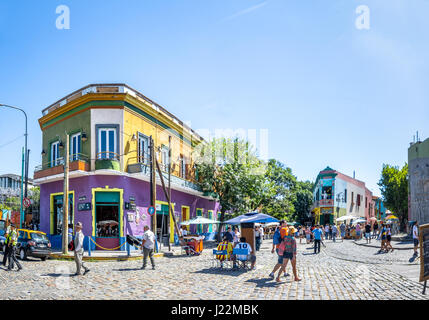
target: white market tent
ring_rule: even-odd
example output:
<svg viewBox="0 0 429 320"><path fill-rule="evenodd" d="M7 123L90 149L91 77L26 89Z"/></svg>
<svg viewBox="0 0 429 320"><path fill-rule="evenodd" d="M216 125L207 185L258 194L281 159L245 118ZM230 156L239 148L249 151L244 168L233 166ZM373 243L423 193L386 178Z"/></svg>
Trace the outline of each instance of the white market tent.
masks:
<svg viewBox="0 0 429 320"><path fill-rule="evenodd" d="M364 219L360 218L360 219L355 220L354 219L353 224L364 223L366 222L366 219Z"/></svg>
<svg viewBox="0 0 429 320"><path fill-rule="evenodd" d="M280 224L279 222L270 222L272 223L268 223L263 226L268 227L269 227L281 225Z"/></svg>
<svg viewBox="0 0 429 320"><path fill-rule="evenodd" d="M349 215L345 215L347 216L343 216L336 219L337 223L338 221L342 222L340 221L352 220L359 219L360 217Z"/></svg>
<svg viewBox="0 0 429 320"><path fill-rule="evenodd" d="M210 219L199 216L193 219L181 222L180 224L183 225L187 226L188 225L208 224L218 224L221 222L214 220Z"/></svg>

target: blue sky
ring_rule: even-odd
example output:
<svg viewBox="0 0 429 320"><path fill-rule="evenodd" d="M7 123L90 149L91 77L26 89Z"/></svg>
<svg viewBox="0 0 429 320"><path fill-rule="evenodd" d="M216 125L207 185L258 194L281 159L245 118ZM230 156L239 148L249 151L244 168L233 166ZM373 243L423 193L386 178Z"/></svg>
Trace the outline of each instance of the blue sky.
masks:
<svg viewBox="0 0 429 320"><path fill-rule="evenodd" d="M407 149L417 129L423 138L428 137L429 101L428 79L429 27L429 1L343 0L320 1L250 0L138 0L44 1L0 0L0 102L25 108L29 117L30 173L41 161L41 132L37 121L41 116L41 110L67 94L90 83L111 82L125 82L160 104L184 121L189 121L194 129L269 129L269 156L285 162L301 180L315 180L318 172L328 166L352 176L355 169L357 179L365 181L375 194L380 194L377 186L383 162L401 166L407 161ZM24 126L23 117L18 111L0 109L0 173L20 173ZM57 30L56 25L56 7L64 4L70 8L70 30ZM367 5L370 10L370 30L358 30L355 25L358 5Z"/></svg>

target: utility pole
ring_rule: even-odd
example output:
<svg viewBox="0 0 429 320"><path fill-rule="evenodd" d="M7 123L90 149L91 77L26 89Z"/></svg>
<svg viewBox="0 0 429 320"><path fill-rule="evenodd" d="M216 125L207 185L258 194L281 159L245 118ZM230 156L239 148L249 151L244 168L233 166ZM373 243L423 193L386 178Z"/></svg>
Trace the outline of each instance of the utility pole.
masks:
<svg viewBox="0 0 429 320"><path fill-rule="evenodd" d="M171 201L169 194L165 185L163 176L158 162L156 161L155 161L157 169L161 182L163 190L168 202L170 203ZM172 218L174 223L175 228L180 240L182 237L182 235L177 223L176 219L174 215L174 211L173 213L170 206L169 208L169 212Z"/></svg>
<svg viewBox="0 0 429 320"><path fill-rule="evenodd" d="M24 227L23 226L24 215L23 202L23 191L24 173L25 162L24 153L24 147L22 150L22 168L21 185L21 198L20 215L20 228Z"/></svg>
<svg viewBox="0 0 429 320"><path fill-rule="evenodd" d="M168 203L169 207L169 212L172 212L171 199L171 152L171 136L169 136L169 140L168 163L168 183L169 201ZM168 228L168 243L169 251L171 251L170 238L170 228ZM174 211L173 214L174 216Z"/></svg>
<svg viewBox="0 0 429 320"><path fill-rule="evenodd" d="M153 216L152 217L152 222L153 226L152 229L155 235L156 238L157 236L157 223L156 202L156 189L155 168L155 150L154 141L151 135L150 137L150 184L151 202L151 206L155 207L155 212ZM157 250L157 248L154 249Z"/></svg>
<svg viewBox="0 0 429 320"><path fill-rule="evenodd" d="M64 255L68 254L68 236L69 204L69 199L68 195L69 187L69 181L68 177L69 169L69 136L66 132L65 154L64 157L64 186L63 209L63 224L62 233L63 231L62 237L63 253Z"/></svg>

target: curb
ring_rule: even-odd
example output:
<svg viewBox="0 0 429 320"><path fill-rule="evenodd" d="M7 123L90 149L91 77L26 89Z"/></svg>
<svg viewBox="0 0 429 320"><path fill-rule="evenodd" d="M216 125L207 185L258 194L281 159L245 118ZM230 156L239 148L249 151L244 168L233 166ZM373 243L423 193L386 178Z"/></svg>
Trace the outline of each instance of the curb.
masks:
<svg viewBox="0 0 429 320"><path fill-rule="evenodd" d="M90 256L84 256L82 260L90 262L105 261L131 261L140 260L143 258L143 254L138 256L113 256L109 257L103 256L98 257ZM74 255L52 254L48 258L55 260L60 260L73 261L74 259ZM169 254L159 253L155 253L154 256L156 258L167 256Z"/></svg>
<svg viewBox="0 0 429 320"><path fill-rule="evenodd" d="M353 241L356 245L361 246L376 248L380 249L380 246L377 246L369 244L358 243L355 241ZM412 250L415 248L413 247L400 247L402 248L397 247L393 247L394 250Z"/></svg>

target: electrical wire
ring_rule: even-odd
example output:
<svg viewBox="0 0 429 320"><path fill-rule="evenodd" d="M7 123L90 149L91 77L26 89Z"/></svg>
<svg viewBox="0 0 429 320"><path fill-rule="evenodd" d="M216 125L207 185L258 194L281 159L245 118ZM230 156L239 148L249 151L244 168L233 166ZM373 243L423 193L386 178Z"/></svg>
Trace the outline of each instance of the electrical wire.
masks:
<svg viewBox="0 0 429 320"><path fill-rule="evenodd" d="M2 148L16 141L25 136L26 135L21 135L11 141L6 143L2 145L0 145L0 148Z"/></svg>

